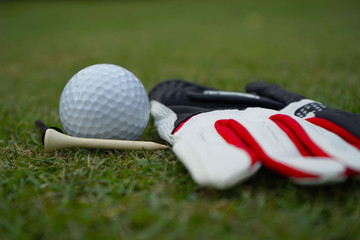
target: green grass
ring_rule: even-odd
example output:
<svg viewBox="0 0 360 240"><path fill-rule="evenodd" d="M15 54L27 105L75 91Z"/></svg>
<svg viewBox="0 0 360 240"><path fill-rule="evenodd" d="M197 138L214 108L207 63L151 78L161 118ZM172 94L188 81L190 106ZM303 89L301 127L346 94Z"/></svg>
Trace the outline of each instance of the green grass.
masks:
<svg viewBox="0 0 360 240"><path fill-rule="evenodd" d="M4 2L0 3L0 179L0 239L265 239L360 239L360 181L351 180L343 184L321 187L300 187L269 171L262 170L250 180L226 191L202 188L193 183L187 171L170 151L156 152L65 150L49 154L44 152L39 134L33 123L38 117L50 125L61 126L58 113L58 102L63 88L72 75L86 66L98 63L111 63L123 66L138 76L148 90L161 81L170 78L181 78L227 90L241 91L247 83L257 80L274 82L331 106L360 113L360 4L356 1L231 1L178 1L70 2ZM142 139L161 142L151 121Z"/></svg>

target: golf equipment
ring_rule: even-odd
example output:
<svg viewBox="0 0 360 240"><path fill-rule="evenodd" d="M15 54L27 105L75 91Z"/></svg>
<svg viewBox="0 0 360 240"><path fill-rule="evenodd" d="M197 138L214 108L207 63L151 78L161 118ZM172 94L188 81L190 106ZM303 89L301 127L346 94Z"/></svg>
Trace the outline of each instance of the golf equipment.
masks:
<svg viewBox="0 0 360 240"><path fill-rule="evenodd" d="M153 142L149 141L138 141L124 140L102 139L82 138L69 136L64 134L60 128L54 127L47 127L41 120L36 120L35 125L39 127L41 131L43 144L46 152L51 152L62 149L67 148L73 148L77 147L90 148L113 149L132 150L144 150L148 151L161 150L168 149L168 146Z"/></svg>
<svg viewBox="0 0 360 240"><path fill-rule="evenodd" d="M85 68L74 75L67 83L61 95L59 109L60 119L63 126L68 135L87 138L114 139L136 140L141 136L148 122L150 109L148 95L142 84L134 74L122 67L111 64L97 64Z"/></svg>

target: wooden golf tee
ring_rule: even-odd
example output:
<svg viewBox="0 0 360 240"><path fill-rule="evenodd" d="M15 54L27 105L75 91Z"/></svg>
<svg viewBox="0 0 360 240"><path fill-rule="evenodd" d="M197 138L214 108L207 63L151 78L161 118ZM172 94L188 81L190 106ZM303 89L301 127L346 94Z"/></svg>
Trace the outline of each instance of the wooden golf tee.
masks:
<svg viewBox="0 0 360 240"><path fill-rule="evenodd" d="M82 138L69 136L52 129L47 129L45 134L44 141L45 152L51 152L62 149L67 148L73 148L77 147L88 148L114 149L131 150L144 150L148 151L159 150L163 150L169 148L168 146L148 141L140 141L120 140L104 139Z"/></svg>

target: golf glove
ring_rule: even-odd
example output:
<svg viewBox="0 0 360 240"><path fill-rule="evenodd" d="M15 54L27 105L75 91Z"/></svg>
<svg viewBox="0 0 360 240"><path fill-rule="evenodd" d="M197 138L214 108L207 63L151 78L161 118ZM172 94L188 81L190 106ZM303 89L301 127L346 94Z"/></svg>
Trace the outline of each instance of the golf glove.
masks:
<svg viewBox="0 0 360 240"><path fill-rule="evenodd" d="M189 171L194 181L203 186L210 186L221 189L230 187L246 179L255 173L260 167L262 163L269 168L288 177L301 184L316 184L345 180L348 173L358 173L360 169L360 151L338 135L301 118L293 116L287 112L288 102L282 102L267 96L230 92L225 92L178 80L171 80L156 85L149 95L151 102L151 113L154 118L156 127L160 136L171 144L174 152Z"/></svg>

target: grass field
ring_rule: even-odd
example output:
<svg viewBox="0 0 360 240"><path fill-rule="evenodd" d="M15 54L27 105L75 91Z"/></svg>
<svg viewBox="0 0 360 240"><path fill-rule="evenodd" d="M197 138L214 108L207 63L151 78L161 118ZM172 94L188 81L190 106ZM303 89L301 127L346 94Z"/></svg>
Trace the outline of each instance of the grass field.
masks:
<svg viewBox="0 0 360 240"><path fill-rule="evenodd" d="M33 121L39 117L48 124L61 127L58 111L60 95L67 81L80 69L96 63L111 63L123 66L138 76L148 91L156 84L168 78L180 78L227 90L241 91L247 83L257 80L274 82L332 106L360 114L360 4L356 1L235 1L185 1L70 2L0 2L0 9L0 159L0 239L360 239L360 181L351 180L343 184L313 188L296 186L286 179L266 170L262 170L250 180L226 191L202 188L193 183L187 171L170 151L157 152L64 150L49 154L44 153L39 134ZM142 139L161 142L151 120Z"/></svg>

